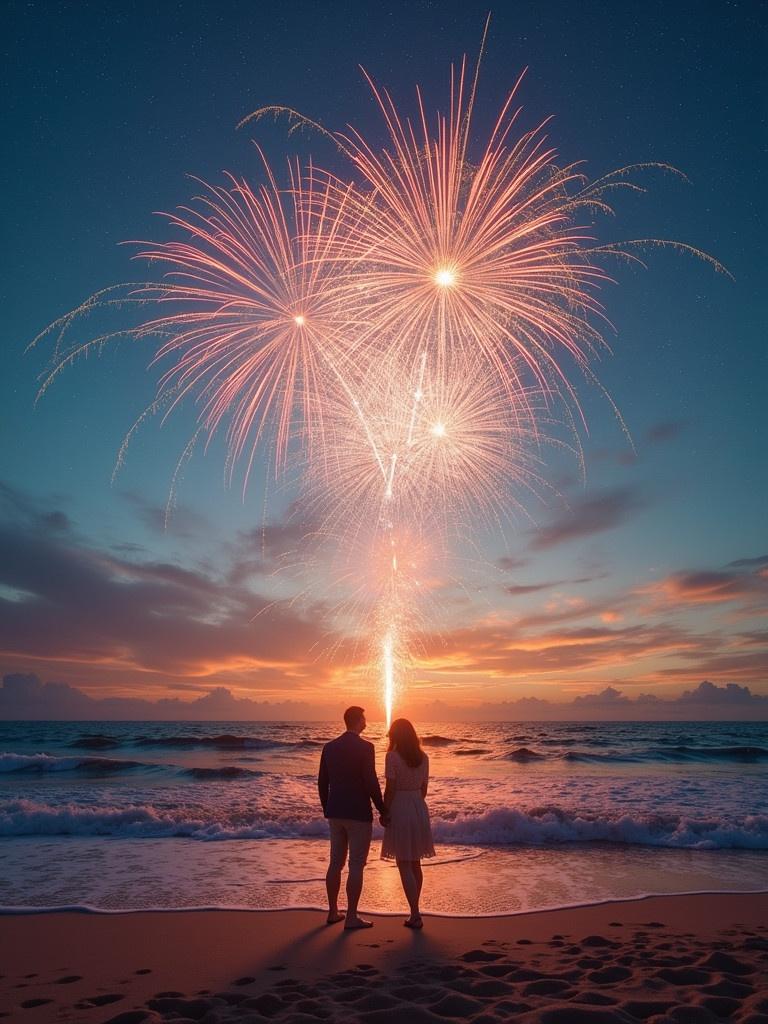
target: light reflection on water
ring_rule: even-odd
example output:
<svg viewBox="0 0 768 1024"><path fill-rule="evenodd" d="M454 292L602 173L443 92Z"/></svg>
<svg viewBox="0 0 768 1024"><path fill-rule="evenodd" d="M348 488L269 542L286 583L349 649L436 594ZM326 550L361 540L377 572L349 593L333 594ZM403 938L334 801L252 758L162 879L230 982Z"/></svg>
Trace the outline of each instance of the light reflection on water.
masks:
<svg viewBox="0 0 768 1024"><path fill-rule="evenodd" d="M203 843L187 839L103 839L81 838L33 839L18 838L0 843L0 906L88 906L110 910L212 906L265 909L323 906L326 844L323 840L244 840L234 843ZM768 890L768 855L749 851L664 850L602 844L583 844L557 848L441 846L436 862L425 861L424 910L453 915L496 914L668 892ZM397 868L378 859L378 843L374 843L366 874L362 904L369 912L401 912L404 905Z"/></svg>

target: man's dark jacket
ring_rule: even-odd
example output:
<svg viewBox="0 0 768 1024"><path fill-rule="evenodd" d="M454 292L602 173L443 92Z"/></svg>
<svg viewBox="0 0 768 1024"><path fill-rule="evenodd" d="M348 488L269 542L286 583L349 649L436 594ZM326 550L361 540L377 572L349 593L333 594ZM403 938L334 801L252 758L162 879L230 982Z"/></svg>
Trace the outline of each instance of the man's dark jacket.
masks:
<svg viewBox="0 0 768 1024"><path fill-rule="evenodd" d="M336 739L326 744L322 750L318 779L318 789L325 818L348 819L367 822L372 821L371 800L382 814L385 810L380 786L375 769L375 749L373 744L363 739L355 732L347 731Z"/></svg>

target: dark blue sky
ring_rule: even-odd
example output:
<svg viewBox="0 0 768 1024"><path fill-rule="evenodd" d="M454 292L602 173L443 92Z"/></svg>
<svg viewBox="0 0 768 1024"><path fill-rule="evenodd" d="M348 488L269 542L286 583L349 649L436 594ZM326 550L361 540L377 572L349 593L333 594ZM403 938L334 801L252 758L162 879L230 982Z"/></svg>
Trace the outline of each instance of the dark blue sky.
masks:
<svg viewBox="0 0 768 1024"><path fill-rule="evenodd" d="M616 333L598 375L620 409L638 447L633 459L608 404L594 389L580 391L589 424L586 486L565 487L573 507L532 509L541 530L572 515L595 525L547 547L523 524L509 546L520 564L509 583L526 591L492 598L493 616L527 645L524 621L561 651L560 629L615 629L620 660L516 662L500 675L456 662L456 699L478 699L478 684L491 679L488 698L579 691L612 681L674 689L709 674L766 689L765 656L756 632L765 603L760 564L731 565L766 555L766 438L764 106L760 57L766 38L757 3L530 3L503 3L494 10L480 85L475 132L480 141L521 68L529 68L520 96L527 126L553 113L550 135L564 162L581 159L592 178L629 163L664 160L687 173L690 185L658 172L637 177L649 192L620 199L615 220L598 224L600 239L671 238L702 248L729 267L733 282L690 256L668 251L648 252L648 271L615 266L616 284L604 296ZM7 544L35 537L88 558L117 549L140 565L171 564L217 581L237 554L236 539L262 521L259 483L246 501L223 485L221 448L193 461L181 483L177 524L167 533L156 527L176 458L192 428L186 413L165 428L150 423L132 450L124 473L112 488L110 474L124 433L154 393L148 353L128 343L67 371L34 410L35 378L45 364L46 349L24 355L24 347L40 328L102 286L147 277L120 241L168 236L155 210L170 210L193 191L187 173L218 181L223 168L259 179L256 137L276 167L295 150L343 171L333 150L320 137L287 137L284 125L265 123L238 133L236 123L253 108L273 102L295 107L334 129L353 122L376 140L381 125L357 65L361 64L407 108L419 82L432 109L444 103L450 61L477 50L488 5L467 0L460 3L8 3L3 13L3 211L6 263L2 284L5 336L0 358L0 478L7 488ZM36 649L39 606L55 604L42 567L20 565L4 581L7 609L27 640L4 640L3 663L98 689L161 693L168 684L195 690L214 682L274 694L311 685L261 667L254 675L244 654L227 669L218 650L207 674L170 658L161 668L112 622L91 645ZM424 686L441 692L455 683L424 670ZM50 531L51 509L67 516L58 535ZM551 476L560 481L567 467L553 458ZM643 629L647 647L624 648Z"/></svg>

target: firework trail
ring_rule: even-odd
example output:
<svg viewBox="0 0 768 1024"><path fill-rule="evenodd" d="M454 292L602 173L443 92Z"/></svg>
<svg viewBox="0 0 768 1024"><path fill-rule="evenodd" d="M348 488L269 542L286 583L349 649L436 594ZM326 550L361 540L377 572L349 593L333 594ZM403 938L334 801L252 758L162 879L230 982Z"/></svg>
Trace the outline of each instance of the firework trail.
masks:
<svg viewBox="0 0 768 1024"><path fill-rule="evenodd" d="M281 189L264 158L266 183L257 188L229 174L226 186L205 186L193 204L167 217L180 239L141 246L137 255L166 267L164 280L101 292L43 332L57 334L52 370L43 378L42 392L72 360L121 336L156 339L152 366L160 368L156 399L135 424L161 409L165 417L190 397L198 408L198 430L182 458L189 456L196 440L226 430L229 472L244 462L244 489L259 447L273 448L276 471L301 463L318 536L346 554L341 576L355 579L350 604L364 608L380 667L387 720L391 717L398 682L413 648L419 606L442 553L478 519L502 529L522 490L541 491L538 452L556 407L579 420L572 370L591 379L591 362L604 344L599 328L607 323L595 290L608 278L595 261L603 253L633 257L630 244L597 246L578 218L584 212L605 211L611 191L635 187L624 168L590 184L574 166L558 167L543 124L517 132L516 82L475 162L469 150L478 75L469 88L465 63L452 75L448 113L430 119L418 91L416 121L401 116L388 93L368 80L383 120L388 142L378 149L355 130L328 134L354 169L353 183L315 167L289 163L289 187ZM70 345L72 331L95 307L124 309L127 304L154 311L135 326ZM248 121L284 108L263 108Z"/></svg>

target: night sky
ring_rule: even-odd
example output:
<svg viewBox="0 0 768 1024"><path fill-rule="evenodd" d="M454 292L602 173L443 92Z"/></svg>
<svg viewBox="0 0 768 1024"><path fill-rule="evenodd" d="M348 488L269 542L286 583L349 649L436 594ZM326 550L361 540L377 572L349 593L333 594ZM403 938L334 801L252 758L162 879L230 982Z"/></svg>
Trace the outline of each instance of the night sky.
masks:
<svg viewBox="0 0 768 1024"><path fill-rule="evenodd" d="M49 342L26 354L26 345L45 325L110 283L151 278L155 271L131 261L130 239L167 239L169 230L154 211L171 210L195 192L190 174L218 183L224 169L261 181L256 139L278 169L293 152L346 174L340 157L321 136L287 135L286 124L265 122L237 132L239 119L265 103L285 103L335 129L352 123L383 143L380 120L358 65L390 89L399 106L412 111L416 82L433 110L446 102L450 62L477 53L487 7L485 3L115 3L7 3L2 26L4 333L0 367L0 671L69 684L93 697L196 699L219 686L256 701L299 701L305 713L317 713L349 695L376 704L377 684L358 659L322 655L342 629L321 590L289 606L288 583L273 581L264 542L264 466L246 495L223 480L224 442L193 458L180 483L177 508L166 529L163 513L176 460L193 430L193 409L142 429L114 486L110 478L123 436L154 394L149 348L125 342L68 369L35 407L37 379L52 353ZM765 463L765 113L760 56L766 38L757 3L521 3L500 3L493 13L471 146L481 142L518 73L528 67L520 95L526 128L552 113L550 135L564 163L582 159L591 178L639 161L664 161L683 171L691 181L649 171L635 177L649 191L618 198L615 218L595 224L601 241L654 237L681 240L716 256L734 279L681 252L649 250L646 270L615 263L603 298L616 331L596 372L632 432L634 453L601 391L583 384L585 480L572 460L552 454L545 474L563 496L533 503L506 538L482 538L488 570L471 578L468 599L452 601L424 645L405 706L419 714L453 710L532 697L565 702L612 688L595 702L595 712L642 693L673 699L706 679L767 695L768 508ZM289 529L285 492L266 500L267 539ZM53 717L68 692L17 680L17 688L50 702ZM716 699L736 702L746 718L759 712L743 690L732 687Z"/></svg>

